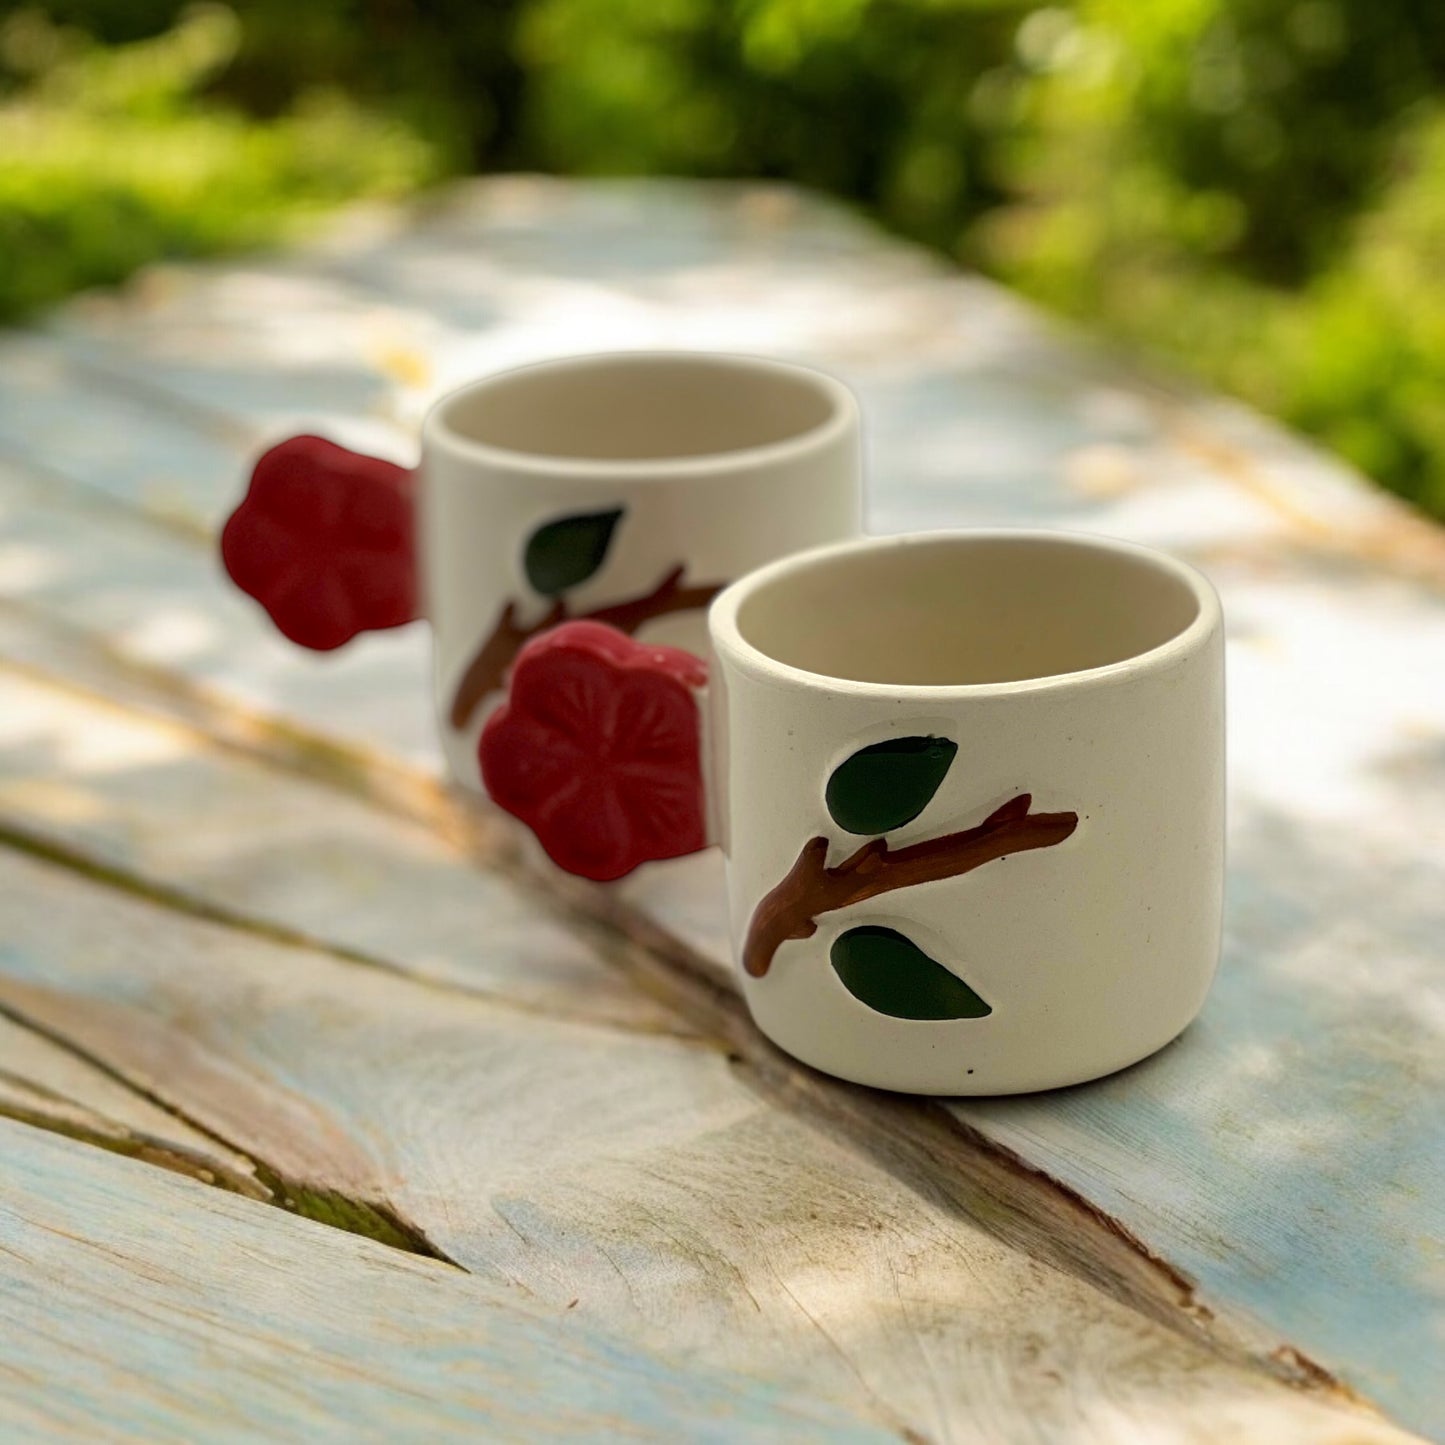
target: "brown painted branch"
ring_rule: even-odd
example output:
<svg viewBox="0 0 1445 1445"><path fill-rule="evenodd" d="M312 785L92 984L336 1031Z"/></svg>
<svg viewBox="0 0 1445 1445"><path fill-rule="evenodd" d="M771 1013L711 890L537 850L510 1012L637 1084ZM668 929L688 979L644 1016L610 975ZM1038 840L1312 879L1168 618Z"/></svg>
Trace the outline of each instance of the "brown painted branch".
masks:
<svg viewBox="0 0 1445 1445"><path fill-rule="evenodd" d="M1012 853L1053 846L1067 839L1077 828L1077 813L1030 813L1031 794L1021 794L1006 802L978 826L890 852L886 838L873 839L834 867L826 866L829 843L825 837L810 838L785 877L757 904L743 949L744 968L753 977L766 975L777 949L785 940L810 938L817 929L817 917L903 887L955 877Z"/></svg>
<svg viewBox="0 0 1445 1445"><path fill-rule="evenodd" d="M666 575L651 594L624 601L581 615L587 619L605 623L631 635L646 622L667 614L707 607L727 584L701 584L684 587L682 581L686 568L681 564Z"/></svg>
<svg viewBox="0 0 1445 1445"><path fill-rule="evenodd" d="M668 614L707 607L726 584L681 585L686 568L680 565L668 573L650 593L584 613L572 615L563 600L557 600L537 622L526 626L517 622L515 602L508 600L485 641L462 676L451 705L450 718L453 728L464 729L485 697L502 686L510 666L528 640L568 620L590 620L605 623L631 635L648 621Z"/></svg>
<svg viewBox="0 0 1445 1445"><path fill-rule="evenodd" d="M452 702L450 720L453 728L464 728L484 698L501 686L513 660L529 639L567 619L565 603L556 602L541 619L530 625L518 624L516 603L509 600L480 648L463 674Z"/></svg>

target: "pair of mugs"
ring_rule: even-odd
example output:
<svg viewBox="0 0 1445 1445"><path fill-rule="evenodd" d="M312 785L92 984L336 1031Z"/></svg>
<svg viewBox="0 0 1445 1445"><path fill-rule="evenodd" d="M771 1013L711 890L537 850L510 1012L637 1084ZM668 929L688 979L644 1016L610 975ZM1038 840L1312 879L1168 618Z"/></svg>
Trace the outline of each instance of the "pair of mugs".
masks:
<svg viewBox="0 0 1445 1445"><path fill-rule="evenodd" d="M1204 577L1171 557L1121 541L1064 533L989 530L860 539L858 406L840 382L801 367L743 357L638 352L545 363L492 377L443 398L426 420L418 473L302 437L267 452L222 539L227 569L294 641L325 650L362 631L426 616L434 627L438 713L451 770L528 824L560 867L599 880L718 842L725 854L733 938L747 1004L764 1034L803 1062L858 1083L928 1094L1004 1094L1083 1082L1136 1062L1174 1038L1202 1007L1219 955L1223 860L1223 648L1219 600Z"/></svg>

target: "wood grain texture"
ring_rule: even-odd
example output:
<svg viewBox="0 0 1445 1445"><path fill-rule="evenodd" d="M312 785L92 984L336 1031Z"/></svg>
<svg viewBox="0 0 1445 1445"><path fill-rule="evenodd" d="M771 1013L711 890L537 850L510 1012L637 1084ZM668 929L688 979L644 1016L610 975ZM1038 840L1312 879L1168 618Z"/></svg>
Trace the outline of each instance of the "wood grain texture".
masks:
<svg viewBox="0 0 1445 1445"><path fill-rule="evenodd" d="M492 366L593 346L691 343L793 355L838 369L862 394L875 461L868 510L877 529L1021 522L1084 527L1171 546L1202 563L1222 587L1230 629L1233 861L1225 970L1201 1025L1158 1059L1106 1084L1038 1099L969 1104L957 1117L1087 1200L1186 1281L1191 1300L1313 1356L1420 1427L1445 1430L1435 1376L1441 1327L1440 915L1445 753L1439 671L1420 663L1442 649L1441 539L1338 467L1241 409L1127 373L988 285L950 273L828 208L777 190L643 185L572 186L509 179L464 189L414 223L405 215L300 255L165 275L128 296L70 309L46 330L6 342L0 445L17 464L0 478L0 584L37 617L121 664L173 675L177 709L234 739L268 710L281 722L253 742L293 763L313 738L319 764L338 743L360 789L430 766L423 639L417 631L362 641L329 672L267 636L264 622L219 587L200 537L240 482L223 474L252 438L307 427L405 458L405 436L434 392ZM715 859L650 869L625 894L691 969L728 977ZM114 452L58 434L97 391L120 425L147 432ZM621 919L617 895L572 898Z"/></svg>
<svg viewBox="0 0 1445 1445"><path fill-rule="evenodd" d="M254 713L303 722L344 749L390 755L415 768L440 766L431 705L428 642L420 625L366 637L333 655L303 653L276 634L259 608L224 581L213 541L175 534L141 514L97 503L76 485L0 462L0 594L103 643L117 659L150 672L184 677L189 688Z"/></svg>
<svg viewBox="0 0 1445 1445"><path fill-rule="evenodd" d="M221 423L198 427L191 416L176 415L154 391L137 396L131 387L89 385L84 366L68 359L57 343L33 336L13 335L0 340L0 455L18 458L55 483L73 485L102 501L141 508L165 528L197 540L209 537L224 518L225 498L251 437ZM75 398L90 395L83 425L76 422Z"/></svg>
<svg viewBox="0 0 1445 1445"><path fill-rule="evenodd" d="M253 1161L227 1148L58 1044L0 1014L0 1115L90 1143L257 1199L270 1200L271 1192L257 1176Z"/></svg>
<svg viewBox="0 0 1445 1445"><path fill-rule="evenodd" d="M1144 1232L1217 1298L1237 1302L1285 1327L1292 1341L1318 1359L1336 1362L1426 1431L1445 1432L1445 1276L1440 1269L1445 1222L1445 669L1421 661L1445 655L1445 604L1422 586L1337 563L1262 567L1233 591L1232 738L1233 799L1224 957L1215 990L1201 1021L1170 1049L1128 1074L1048 1100L993 1100L959 1114Z"/></svg>
<svg viewBox="0 0 1445 1445"><path fill-rule="evenodd" d="M538 899L532 950L520 950L486 928L486 900L501 881L477 872L463 851L432 838L424 851L407 844L411 830L341 796L329 801L323 789L208 744L194 732L0 665L0 768L0 833L12 842L199 914L213 915L264 937L311 938L341 959L362 961L546 1014L623 1024L618 1010L578 1007L549 968L536 983L509 959L545 956L550 933ZM1192 1311L1180 1320L1176 1282L1105 1229L1047 1217L1051 1194L990 1165L956 1138L934 1139L921 1109L882 1109L865 1103L850 1107L852 1132L867 1148L896 1150L903 1135L920 1158L938 1150L928 1187L953 1191L953 1176L998 1172L989 1190L956 1200L978 1222L1027 1211L1035 1227L1002 1231L1010 1244L1046 1256L1168 1322L1194 1329L1202 1317ZM693 985L637 949L613 947L589 953L591 980L578 971L582 1004L614 992L634 1002L630 1028L698 1036L728 1047L798 1103L797 1083L775 1081L777 1056L750 1029L735 994ZM15 619L0 637L29 657L39 646L28 627ZM1278 1340L1223 1341L1216 1330L1213 1342L1266 1361ZM810 1084L802 1091L826 1116L838 1108ZM307 1179L307 1191L338 1192L322 1171ZM664 1013L636 990L641 981L677 1012ZM380 921L376 937L356 934L369 917ZM429 900L425 917L415 922L414 898ZM314 859L307 850L317 837L330 842ZM417 928L433 947L417 949Z"/></svg>
<svg viewBox="0 0 1445 1445"><path fill-rule="evenodd" d="M582 1024L529 1017L460 995L447 1000L398 977L177 914L50 865L0 853L0 1009L51 1035L262 1166L283 1193L351 1201L497 1286L689 1364L744 1372L927 1440L1115 1441L1122 1420L1150 1439L1215 1441L1221 1427L1282 1440L1386 1441L1396 1433L1332 1397L1311 1398L1236 1363L1008 1244L976 1223L947 1178L906 1150L872 1158L855 1139L770 1100L719 1051Z"/></svg>
<svg viewBox="0 0 1445 1445"><path fill-rule="evenodd" d="M320 1441L471 1440L662 1440L880 1443L897 1437L868 1421L784 1393L774 1385L704 1367L681 1369L626 1341L582 1325L564 1309L542 1308L508 1291L359 1238L266 1211L189 1182L0 1121L0 1339L0 1435L16 1440L175 1442L304 1439Z"/></svg>
<svg viewBox="0 0 1445 1445"><path fill-rule="evenodd" d="M188 728L127 711L0 665L0 831L17 844L65 851L96 867L118 870L180 905L302 940L314 939L357 960L508 1000L518 1007L609 1022L628 1029L679 1031L677 1018L651 1000L536 895L499 875L471 868L457 846L370 804L211 745Z"/></svg>

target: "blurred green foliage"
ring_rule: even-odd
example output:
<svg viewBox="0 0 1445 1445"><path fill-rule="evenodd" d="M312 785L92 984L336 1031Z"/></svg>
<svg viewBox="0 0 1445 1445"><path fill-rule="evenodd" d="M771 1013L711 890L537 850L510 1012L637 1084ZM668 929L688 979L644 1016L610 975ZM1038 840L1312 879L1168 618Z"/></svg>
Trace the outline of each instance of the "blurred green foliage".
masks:
<svg viewBox="0 0 1445 1445"><path fill-rule="evenodd" d="M662 170L789 177L846 195L893 227L993 273L1051 305L1160 353L1319 437L1394 489L1445 517L1445 7L1440 0L1072 0L666 0L622 7L605 0L529 0L517 26L517 51L529 75L524 130L531 153L562 171Z"/></svg>
<svg viewBox="0 0 1445 1445"><path fill-rule="evenodd" d="M0 21L0 312L12 314L78 285L115 278L147 258L254 242L340 198L402 189L454 170L529 167L575 173L658 172L782 177L835 192L902 232L985 269L1053 306L1165 355L1321 438L1396 490L1445 517L1445 9L1439 0L700 0L250 0L230 10L184 10L173 0L57 0Z"/></svg>
<svg viewBox="0 0 1445 1445"><path fill-rule="evenodd" d="M1445 517L1445 10L1434 0L1083 0L1067 12L1050 11L1047 34L1019 50L1033 72L1009 172L1010 201L979 221L968 237L979 262L1036 297L1156 350L1326 442L1380 481Z"/></svg>
<svg viewBox="0 0 1445 1445"><path fill-rule="evenodd" d="M232 11L202 6L156 37L107 48L31 9L10 15L0 28L0 57L6 86L0 94L0 315L13 317L87 285L117 281L156 256L197 254L272 239L317 210L351 196L404 192L437 173L437 156L423 140L386 116L360 108L339 91L307 86L273 117L256 118L205 91L236 54L242 31Z"/></svg>

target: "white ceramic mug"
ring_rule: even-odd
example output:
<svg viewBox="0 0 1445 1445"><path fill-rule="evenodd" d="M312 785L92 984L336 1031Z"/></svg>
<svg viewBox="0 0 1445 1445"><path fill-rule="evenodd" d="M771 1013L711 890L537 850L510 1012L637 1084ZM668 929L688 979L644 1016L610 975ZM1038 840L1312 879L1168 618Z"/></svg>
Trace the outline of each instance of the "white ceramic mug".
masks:
<svg viewBox="0 0 1445 1445"><path fill-rule="evenodd" d="M477 734L514 658L526 641L567 619L590 616L639 637L706 651L705 608L724 585L771 559L859 532L860 432L856 400L842 383L808 368L766 359L691 352L627 352L548 361L484 378L441 399L425 419L418 473L308 437L291 439L260 459L248 495L223 535L223 554L234 581L262 601L285 635L306 646L328 650L360 632L425 616L433 627L437 705L444 750L454 777L478 786Z"/></svg>
<svg viewBox="0 0 1445 1445"><path fill-rule="evenodd" d="M1223 855L1223 655L1220 605L1208 581L1182 562L1133 544L1058 532L971 532L870 539L821 548L767 565L730 586L711 607L712 680L698 660L584 625L563 629L521 654L507 702L488 722L481 755L493 796L528 822L562 865L600 877L715 834L726 855L732 927L747 1003L762 1032L799 1059L851 1081L934 1095L1015 1093L1083 1082L1131 1064L1171 1041L1198 1013L1215 971L1220 941Z"/></svg>

